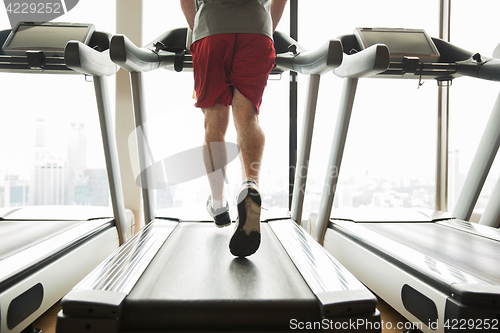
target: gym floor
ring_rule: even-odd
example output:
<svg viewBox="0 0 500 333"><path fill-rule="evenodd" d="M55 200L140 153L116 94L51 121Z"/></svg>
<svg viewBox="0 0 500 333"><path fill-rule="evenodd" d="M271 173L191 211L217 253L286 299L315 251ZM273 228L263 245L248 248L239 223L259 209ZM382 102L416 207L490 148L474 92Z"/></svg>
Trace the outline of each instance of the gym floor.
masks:
<svg viewBox="0 0 500 333"><path fill-rule="evenodd" d="M386 303L380 299L377 308L378 308L381 314L381 319L384 323L382 333L389 333L396 332L400 333L404 330L397 329L399 323L400 328L402 324L408 321L398 313ZM56 321L57 315L61 308L59 303L57 303L38 319L34 324L35 327L41 329L43 333L55 333L56 329Z"/></svg>

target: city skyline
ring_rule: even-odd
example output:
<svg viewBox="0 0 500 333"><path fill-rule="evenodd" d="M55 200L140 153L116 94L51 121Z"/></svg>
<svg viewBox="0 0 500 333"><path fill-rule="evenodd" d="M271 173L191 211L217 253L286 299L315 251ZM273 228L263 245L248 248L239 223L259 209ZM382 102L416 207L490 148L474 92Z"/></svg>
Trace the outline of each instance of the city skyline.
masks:
<svg viewBox="0 0 500 333"><path fill-rule="evenodd" d="M393 174L411 181L422 177L433 182L435 154L434 136L436 103L435 82L428 82L418 90L415 81L361 80L357 95L341 177L341 185L351 177L357 177L365 172L364 167L383 185ZM94 133L88 137L88 156L89 168L100 168L104 166L96 116L92 85L80 77L32 75L26 81L26 75L1 74L3 89L15 96L18 91L24 96L29 92L29 98L15 97L8 100L5 107L19 112L4 112L2 122L12 125L0 135L3 156L17 156L16 161L5 159L0 167L0 186L8 175L19 175L18 180L27 179L33 167L25 162L32 159L33 148L23 141L33 142L34 130L30 124L40 113L47 114L45 118L56 124L49 132L61 132L61 125L71 123L73 116L85 123L88 131L94 125ZM152 144L158 146L158 160L173 153L167 143L182 141L188 148L198 146L202 141L197 138L192 144L184 138L200 131L203 127L191 119L202 115L191 107L192 80L190 73L179 74L166 71L154 71L145 75L149 119L156 121L161 131L172 134L168 137L159 137ZM460 175L465 174L497 92L497 85L464 77L453 82L450 101L450 151L460 148ZM288 182L287 151L288 123L288 77L285 73L280 81L270 81L264 99L261 120L267 135L265 166L269 171L261 186L269 193L276 193L272 202L287 202ZM436 18L425 16L429 8L419 8L420 13L405 18L382 12L375 17L368 11L355 18L341 18L326 29L318 29L314 25L301 24L299 42L309 49L314 49L324 44L327 40L352 31L355 26L398 26L424 28L432 37L438 34ZM331 131L335 118L342 80L329 74L322 77L321 82L312 157L307 188L313 206L325 172L322 168L327 157ZM144 3L144 15L151 18L144 24L143 41L148 42L166 30L186 25L180 11L168 10L172 5L159 1ZM469 50L490 54L496 44L484 35L473 35L458 24L454 26L453 43ZM69 21L94 22L97 28L113 33L114 20L99 20L90 4L81 5L78 14L75 10L65 16ZM299 120L301 122L307 78L299 76ZM475 9L456 3L454 16L459 18ZM173 187L167 200L176 200L182 191L190 198L189 191ZM317 7L303 6L302 23L305 17L327 14L311 12ZM342 198L347 202L356 197L357 189L350 188ZM320 2L327 13L340 4ZM69 136L62 134L50 140L60 145ZM194 188L207 189L206 182L200 179L202 186L189 184ZM461 187L452 180L450 166L450 189ZM169 119L157 121L157 114L168 114ZM344 10L353 5L346 3L340 5ZM280 28L286 30L286 16ZM496 163L491 170L497 173L499 169Z"/></svg>
<svg viewBox="0 0 500 333"><path fill-rule="evenodd" d="M33 168L30 179L1 169L2 176L2 206L87 204L108 205L108 187L105 169L87 169L88 154L86 129L84 122L72 121L68 123L69 129L66 150L67 154L54 154L47 146L47 123L45 119L40 118L35 121ZM334 207L414 207L433 209L435 186L433 177L423 175L415 177L407 177L378 175L376 170L361 166L355 173L343 171L335 198ZM201 201L209 190L207 182L202 178L180 186L170 186L156 194L156 204L158 208L180 207L195 204L193 200ZM264 205L273 208L286 208L288 201L286 178L275 178L276 171L269 167L263 169L263 184ZM460 171L460 151L454 150L449 152L450 168L449 175L450 179L449 200L452 204L458 195L465 174ZM313 210L318 207L322 189L322 178L320 174L309 172L306 191L305 210ZM236 192L239 184L239 162L235 160L228 167L228 176L227 193ZM488 195L479 198L479 206L485 206ZM493 181L485 185L485 192L492 191ZM494 170L489 178L496 179L498 172ZM102 199L93 200L94 196Z"/></svg>
<svg viewBox="0 0 500 333"><path fill-rule="evenodd" d="M2 170L4 174L1 201L1 206L8 207L31 205L35 206L46 205L88 205L109 206L106 169L87 169L87 141L84 122L70 122L69 138L65 142L67 143L66 154L56 154L47 147L47 127L46 120L40 118L36 120L35 131L34 153L31 173L29 178L18 175Z"/></svg>

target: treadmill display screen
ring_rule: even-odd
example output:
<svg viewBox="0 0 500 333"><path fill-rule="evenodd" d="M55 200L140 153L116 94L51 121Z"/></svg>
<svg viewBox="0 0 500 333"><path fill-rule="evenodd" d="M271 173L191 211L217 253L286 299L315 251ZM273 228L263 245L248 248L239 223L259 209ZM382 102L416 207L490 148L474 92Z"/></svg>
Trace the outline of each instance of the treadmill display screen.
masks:
<svg viewBox="0 0 500 333"><path fill-rule="evenodd" d="M388 47L392 58L401 58L405 56L410 57L418 57L422 60L432 61L439 57L439 53L430 37L426 34L425 30L415 29L362 28L356 28L355 34L363 49L378 43L384 44Z"/></svg>
<svg viewBox="0 0 500 333"><path fill-rule="evenodd" d="M93 24L54 23L49 22L45 23L25 23L21 22L14 28L3 46L4 53L10 55L17 55L24 56L27 50L43 51L46 56L62 56L67 42L71 40L76 40L87 44L94 30Z"/></svg>

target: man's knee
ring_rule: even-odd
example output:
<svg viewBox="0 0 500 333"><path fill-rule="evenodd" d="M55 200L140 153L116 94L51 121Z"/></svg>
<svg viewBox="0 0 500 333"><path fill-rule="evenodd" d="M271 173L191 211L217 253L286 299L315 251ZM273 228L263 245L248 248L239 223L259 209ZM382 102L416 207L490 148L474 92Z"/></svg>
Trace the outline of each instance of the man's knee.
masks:
<svg viewBox="0 0 500 333"><path fill-rule="evenodd" d="M205 135L209 137L213 141L224 141L225 135L227 131L229 120L229 108L222 105L217 105L212 108L202 109L205 116L204 129L205 127Z"/></svg>
<svg viewBox="0 0 500 333"><path fill-rule="evenodd" d="M257 111L255 106L251 103L248 103L244 105L233 105L233 116L236 129L241 128L252 127L259 124L259 120Z"/></svg>

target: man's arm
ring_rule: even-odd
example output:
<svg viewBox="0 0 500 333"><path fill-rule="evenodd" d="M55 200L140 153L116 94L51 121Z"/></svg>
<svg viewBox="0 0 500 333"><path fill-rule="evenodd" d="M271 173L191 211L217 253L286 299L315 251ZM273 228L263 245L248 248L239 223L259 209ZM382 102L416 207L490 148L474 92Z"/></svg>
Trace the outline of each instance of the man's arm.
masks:
<svg viewBox="0 0 500 333"><path fill-rule="evenodd" d="M275 31L278 24L282 16L287 0L271 0L271 7L270 5L271 14L273 25L273 32Z"/></svg>
<svg viewBox="0 0 500 333"><path fill-rule="evenodd" d="M196 5L196 0L180 0L180 2L181 8L185 16L189 26L192 31L194 28L194 23L197 10Z"/></svg>

